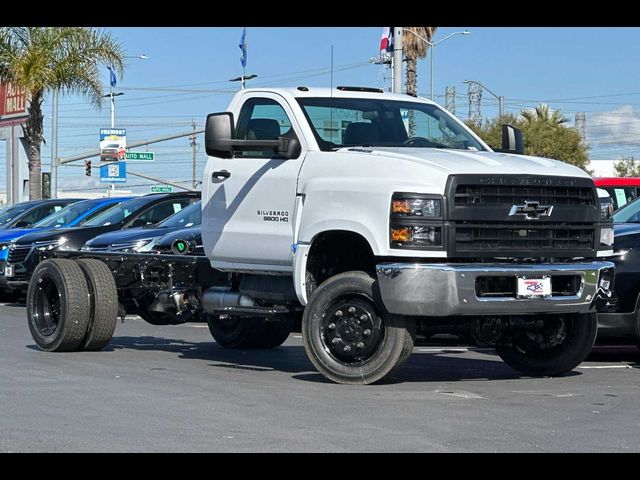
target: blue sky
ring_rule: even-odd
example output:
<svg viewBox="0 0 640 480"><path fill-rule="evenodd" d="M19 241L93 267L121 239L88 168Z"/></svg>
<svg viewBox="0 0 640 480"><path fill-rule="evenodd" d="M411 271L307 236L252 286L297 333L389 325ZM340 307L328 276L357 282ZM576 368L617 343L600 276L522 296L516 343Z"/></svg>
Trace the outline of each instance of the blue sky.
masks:
<svg viewBox="0 0 640 480"><path fill-rule="evenodd" d="M472 35L451 37L435 48L434 67L436 101L443 103L444 87L455 86L458 93L456 111L459 117L466 118L468 111L465 78L480 81L497 94L505 96L507 111L516 112L543 102L560 109L573 123L576 112L586 112L587 139L592 148L591 159L614 159L631 154L640 157L640 49L640 28L531 28L477 27L463 25L439 28L435 41L453 32L469 29ZM127 128L129 141L149 138L190 129L192 120L201 127L207 113L223 110L239 85L227 80L242 73L238 44L242 28L171 28L123 27L107 29L123 43L128 55L147 54L148 60L127 59L128 66L116 89L126 94L116 99L116 127ZM334 51L333 85L364 85L388 88L390 83L388 68L369 64L369 59L377 55L382 27L351 28L287 27L249 27L247 73L259 74L249 85L296 86L326 86L330 85L331 45ZM80 98L65 97L60 100L59 156L73 155L97 147L99 127L109 127L109 106L107 102L98 113ZM191 175L191 149L187 138L150 147L158 154L155 164L130 164L128 169L177 181L189 180ZM84 177L82 168L66 167L61 169L60 187L97 185L97 167L92 178ZM430 73L428 58L419 63L419 93L428 97ZM483 96L482 113L485 119L497 114L497 101L486 92ZM44 105L46 114L45 131L49 140L51 108L48 97ZM206 159L201 147L197 155L199 177ZM44 171L48 170L50 148L47 144L43 149ZM129 185L145 184L144 180L130 177ZM4 189L4 168L0 168L0 190ZM4 147L0 141L0 165L4 165ZM103 81L108 89L108 72L105 68Z"/></svg>

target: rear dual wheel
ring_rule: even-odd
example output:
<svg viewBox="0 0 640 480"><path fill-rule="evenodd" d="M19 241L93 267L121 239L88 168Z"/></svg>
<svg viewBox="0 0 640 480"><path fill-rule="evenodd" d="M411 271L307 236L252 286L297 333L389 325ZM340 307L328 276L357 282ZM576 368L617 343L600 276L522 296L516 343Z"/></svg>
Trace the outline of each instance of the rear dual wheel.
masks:
<svg viewBox="0 0 640 480"><path fill-rule="evenodd" d="M27 317L30 331L35 342L42 350L54 352L65 352L81 350L100 350L108 344L114 332L117 319L118 308L117 291L114 279L108 267L102 261L91 259L81 259L76 261L68 259L49 259L39 264L32 276L27 293Z"/></svg>

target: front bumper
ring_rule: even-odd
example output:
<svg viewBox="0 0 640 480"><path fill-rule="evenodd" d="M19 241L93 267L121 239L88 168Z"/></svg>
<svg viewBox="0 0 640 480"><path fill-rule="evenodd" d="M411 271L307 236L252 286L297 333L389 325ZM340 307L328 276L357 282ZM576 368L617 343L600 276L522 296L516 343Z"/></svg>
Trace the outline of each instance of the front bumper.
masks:
<svg viewBox="0 0 640 480"><path fill-rule="evenodd" d="M385 263L376 265L378 282L383 303L390 313L412 316L441 317L467 315L508 315L542 313L586 313L596 311L604 306L611 295L614 270L614 263L598 261L594 262L553 264L431 264ZM477 286L479 277L507 277L556 276L574 276L580 277L580 286L575 295L553 296L539 298L491 297L479 296Z"/></svg>

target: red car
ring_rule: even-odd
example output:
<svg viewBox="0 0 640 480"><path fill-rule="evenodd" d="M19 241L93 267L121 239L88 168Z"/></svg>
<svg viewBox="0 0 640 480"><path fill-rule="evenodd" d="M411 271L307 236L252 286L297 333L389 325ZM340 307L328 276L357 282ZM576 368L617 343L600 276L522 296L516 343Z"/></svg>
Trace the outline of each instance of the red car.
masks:
<svg viewBox="0 0 640 480"><path fill-rule="evenodd" d="M631 202L640 195L640 178L634 177L602 177L593 179L596 187L606 190L613 200L614 209L616 210Z"/></svg>
<svg viewBox="0 0 640 480"><path fill-rule="evenodd" d="M100 161L114 161L125 160L126 148L117 143L110 143L101 148L100 157Z"/></svg>

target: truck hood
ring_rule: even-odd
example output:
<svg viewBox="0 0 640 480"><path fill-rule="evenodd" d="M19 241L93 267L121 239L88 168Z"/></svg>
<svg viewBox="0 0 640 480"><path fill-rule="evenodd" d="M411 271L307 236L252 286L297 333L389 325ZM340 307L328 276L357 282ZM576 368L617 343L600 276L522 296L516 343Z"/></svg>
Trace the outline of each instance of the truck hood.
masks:
<svg viewBox="0 0 640 480"><path fill-rule="evenodd" d="M518 174L567 176L576 177L590 177L587 173L575 166L560 161L539 157L492 152L479 152L464 150L406 147L408 148L388 147L350 147L339 150L348 153L360 153L368 155L377 155L389 157L397 161L415 162L440 170L443 175L454 174L494 174L498 172L502 174Z"/></svg>

